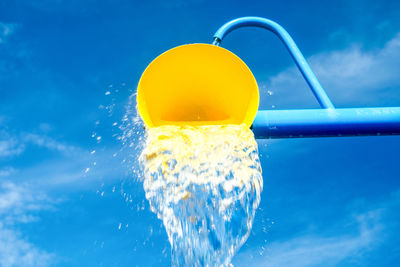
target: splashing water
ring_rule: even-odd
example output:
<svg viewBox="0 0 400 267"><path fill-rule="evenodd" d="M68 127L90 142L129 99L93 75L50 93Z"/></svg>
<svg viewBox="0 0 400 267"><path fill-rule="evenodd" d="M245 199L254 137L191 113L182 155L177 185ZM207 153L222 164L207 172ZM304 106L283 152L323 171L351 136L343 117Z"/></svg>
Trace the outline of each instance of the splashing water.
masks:
<svg viewBox="0 0 400 267"><path fill-rule="evenodd" d="M146 142L139 159L144 176L143 184L146 195L152 209L164 223L172 249L172 265L177 266L215 266L228 265L235 253L246 240L250 232L256 210L259 204L263 184L257 146L252 132L244 125L220 125L218 126L164 126L152 128L147 130Z"/></svg>

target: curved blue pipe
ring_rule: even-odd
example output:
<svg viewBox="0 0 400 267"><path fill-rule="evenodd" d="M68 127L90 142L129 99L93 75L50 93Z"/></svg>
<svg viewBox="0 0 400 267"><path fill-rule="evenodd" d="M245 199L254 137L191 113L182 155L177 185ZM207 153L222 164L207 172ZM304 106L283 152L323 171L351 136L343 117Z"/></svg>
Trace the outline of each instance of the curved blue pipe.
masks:
<svg viewBox="0 0 400 267"><path fill-rule="evenodd" d="M252 26L264 28L273 32L280 38L288 50L300 71L308 84L320 105L324 108L334 108L334 106L311 69L306 60L289 34L285 29L275 22L264 18L256 17L243 17L228 22L218 29L214 36L214 40L213 44L219 45L225 36L232 31L238 28Z"/></svg>
<svg viewBox="0 0 400 267"><path fill-rule="evenodd" d="M400 135L400 107L378 108L347 108L335 109L332 103L312 71L306 60L291 37L283 27L272 21L264 18L256 17L243 17L228 22L218 29L214 36L214 45L219 45L226 35L237 28L250 26L261 27L271 31L279 37L287 48L306 81L323 109L279 110L259 110L252 125L252 129L256 138L278 138L301 137L355 136L366 135Z"/></svg>

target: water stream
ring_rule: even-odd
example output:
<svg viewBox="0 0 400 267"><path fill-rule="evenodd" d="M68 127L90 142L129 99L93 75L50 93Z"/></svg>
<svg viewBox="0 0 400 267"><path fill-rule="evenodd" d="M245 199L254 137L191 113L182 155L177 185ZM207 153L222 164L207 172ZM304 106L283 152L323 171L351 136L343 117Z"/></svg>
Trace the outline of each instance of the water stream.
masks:
<svg viewBox="0 0 400 267"><path fill-rule="evenodd" d="M164 126L147 129L145 143L139 159L143 177L143 186L151 208L163 222L172 248L172 266L228 266L234 255L247 239L251 230L255 212L260 202L260 196L263 184L257 146L252 131L244 125L225 125L223 126L200 126L196 127L188 126Z"/></svg>

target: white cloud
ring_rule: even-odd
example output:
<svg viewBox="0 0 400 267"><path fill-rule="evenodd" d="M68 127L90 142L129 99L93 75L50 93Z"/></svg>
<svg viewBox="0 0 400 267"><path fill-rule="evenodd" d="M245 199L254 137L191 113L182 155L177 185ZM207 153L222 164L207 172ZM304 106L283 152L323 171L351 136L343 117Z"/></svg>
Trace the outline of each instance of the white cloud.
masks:
<svg viewBox="0 0 400 267"><path fill-rule="evenodd" d="M17 266L26 267L39 267L50 266L54 259L55 255L39 249L32 244L22 238L16 231L9 229L5 228L3 224L0 221L0 265L3 267L19 267Z"/></svg>
<svg viewBox="0 0 400 267"><path fill-rule="evenodd" d="M34 221L37 219L33 213L42 210L51 208L54 201L47 197L44 193L37 190L26 184L16 184L9 181L5 181L0 184L0 218L3 223L12 224L19 222L27 223L28 222Z"/></svg>
<svg viewBox="0 0 400 267"><path fill-rule="evenodd" d="M34 180L37 188L43 188L47 190L51 188L63 186L81 187L85 185L93 185L93 182L118 179L127 176L122 172L127 170L122 168L121 162L121 158L113 155L117 154L119 147L112 147L109 149L102 149L93 154L83 148L60 141L43 133L10 133L4 130L0 130L0 159L5 158L26 156L24 154L25 150L28 158L29 156L27 151L29 147L33 147L40 148L51 151L55 151L59 153L59 157L53 156L34 165L16 170L12 166L0 168L0 177L8 177L14 181L27 182ZM51 126L45 124L44 129L49 130ZM0 194L2 185L0 183Z"/></svg>
<svg viewBox="0 0 400 267"><path fill-rule="evenodd" d="M0 157L8 157L17 155L21 154L24 150L24 145L18 142L16 138L12 137L9 138L5 140L0 140Z"/></svg>
<svg viewBox="0 0 400 267"><path fill-rule="evenodd" d="M0 170L0 177L6 177L11 175L15 173L16 171L17 170L12 167L5 167L1 169Z"/></svg>
<svg viewBox="0 0 400 267"><path fill-rule="evenodd" d="M39 147L43 147L48 149L51 150L58 151L64 153L68 153L72 152L77 149L73 146L67 145L47 136L30 133L28 133L22 135L22 141L26 143L35 145Z"/></svg>
<svg viewBox="0 0 400 267"><path fill-rule="evenodd" d="M78 150L63 158L43 161L40 163L29 168L20 169L14 179L26 180L30 181L34 179L37 186L49 190L61 187L65 190L73 188L74 190L79 187L79 190L87 189L88 187L93 188L93 186L104 182L109 183L113 183L127 176L126 171L128 166L123 165L118 157L112 157L116 150L111 148L103 151L97 151L92 155L89 151Z"/></svg>
<svg viewBox="0 0 400 267"><path fill-rule="evenodd" d="M15 29L16 25L11 23L4 23L0 22L0 45L6 43L8 37L13 34Z"/></svg>
<svg viewBox="0 0 400 267"><path fill-rule="evenodd" d="M53 211L62 199L55 199L47 194L57 187L63 187L63 190L67 190L67 185L82 190L85 184L93 189L93 182L98 183L105 181L101 178L111 179L120 178L118 171L110 160L112 152L108 151L98 151L92 155L89 151L60 142L43 134L22 133L12 135L8 134L7 137L15 136L15 141L12 146L8 137L4 141L7 145L7 149L3 149L3 154L18 156L23 150L17 153L5 152L4 151L12 151L11 147L22 147L34 146L60 152L63 157L49 159L29 167L16 169L9 167L0 168L0 198L0 266L51 266L58 259L56 255L40 248L25 237L23 233L17 230L18 224L39 223L41 211ZM98 172L83 173L88 166L98 168ZM94 160L100 163L95 165Z"/></svg>
<svg viewBox="0 0 400 267"><path fill-rule="evenodd" d="M381 101L390 100L390 93L400 99L399 95L400 85L399 73L400 65L400 32L395 37L382 46L381 48L370 51L365 51L358 45L354 45L344 50L324 52L310 57L308 60L313 70L330 97L335 104L360 103L369 105L373 105ZM296 67L292 67L274 76L265 83L261 83L261 88L265 88L273 91L278 103L287 104L294 107L301 105L312 103L317 103L312 98L310 91ZM397 92L384 91L395 88Z"/></svg>
<svg viewBox="0 0 400 267"><path fill-rule="evenodd" d="M79 148L66 144L48 136L47 135L30 133L22 133L18 135L14 135L7 132L3 130L4 131L0 131L0 157L8 157L17 156L24 152L27 146L31 145L39 147L49 149L47 150L57 151L64 154L70 154L79 150Z"/></svg>
<svg viewBox="0 0 400 267"><path fill-rule="evenodd" d="M397 190L380 200L376 200L369 202L364 199L358 199L343 209L348 211L349 215L332 222L336 225L331 225L327 224L325 229L318 232L312 227L303 234L295 236L289 239L267 243L266 249L262 249L263 253L259 254L255 253L254 249L240 252L235 260L239 266L245 266L252 259L251 266L266 266L270 267L281 266L292 266L296 267L311 266L337 266L342 264L347 267L346 263L351 262L355 265L362 266L362 262L368 255L372 255L373 251L388 242L391 244L398 242L393 234L398 232L399 221L398 210L400 206L400 191ZM327 230L331 234L325 234Z"/></svg>
<svg viewBox="0 0 400 267"><path fill-rule="evenodd" d="M334 266L344 259L356 256L362 251L367 249L374 244L381 229L382 225L378 222L374 222L379 212L373 212L369 214L364 214L357 217L359 225L359 232L355 235L342 235L331 237L305 236L299 237L285 242L273 244L270 249L269 256L266 257L264 262L269 266Z"/></svg>
<svg viewBox="0 0 400 267"><path fill-rule="evenodd" d="M378 209L367 213L355 216L353 223L357 224L358 231L353 234L345 234L330 236L311 234L296 237L285 241L275 242L267 246L266 253L262 256L255 259L251 266L266 266L270 267L281 266L292 266L296 267L311 266L335 266L343 260L351 259L356 262L358 256L379 243L379 236L384 226L381 220L381 210ZM241 263L247 262L249 258L254 257L254 252L246 252L238 255L238 262Z"/></svg>
<svg viewBox="0 0 400 267"><path fill-rule="evenodd" d="M30 223L39 219L35 216L35 212L52 208L54 201L49 198L43 193L25 184L18 185L8 181L0 183L0 266L49 266L56 256L38 248L33 244L21 237L21 234L14 229L15 223Z"/></svg>

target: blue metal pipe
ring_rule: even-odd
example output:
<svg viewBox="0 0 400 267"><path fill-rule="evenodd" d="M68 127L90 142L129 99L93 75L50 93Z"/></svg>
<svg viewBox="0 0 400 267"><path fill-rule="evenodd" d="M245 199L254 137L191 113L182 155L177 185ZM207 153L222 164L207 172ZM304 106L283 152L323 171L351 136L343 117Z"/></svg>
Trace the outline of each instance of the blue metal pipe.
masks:
<svg viewBox="0 0 400 267"><path fill-rule="evenodd" d="M387 107L383 108L351 108L329 109L268 110L259 110L252 125L252 129L256 138L284 138L307 137L322 137L345 136L382 135L400 135L400 107Z"/></svg>
<svg viewBox="0 0 400 267"><path fill-rule="evenodd" d="M334 108L334 106L311 69L298 47L287 31L281 26L275 22L264 18L256 17L243 17L228 22L218 29L214 36L214 45L219 45L225 36L232 31L241 27L248 27L250 26L261 27L273 32L280 38L288 50L300 71L308 84L320 105L324 108Z"/></svg>
<svg viewBox="0 0 400 267"><path fill-rule="evenodd" d="M220 45L222 40L227 34L236 29L242 27L254 26L264 28L273 32L280 38L288 50L309 86L323 109L279 110L259 110L252 125L252 129L256 138L280 138L305 137L359 136L368 135L400 135L400 107L374 108L347 108L335 109L332 103L317 79L304 57L291 37L283 27L272 21L264 18L256 17L243 17L228 22L218 29L214 36L214 45Z"/></svg>

